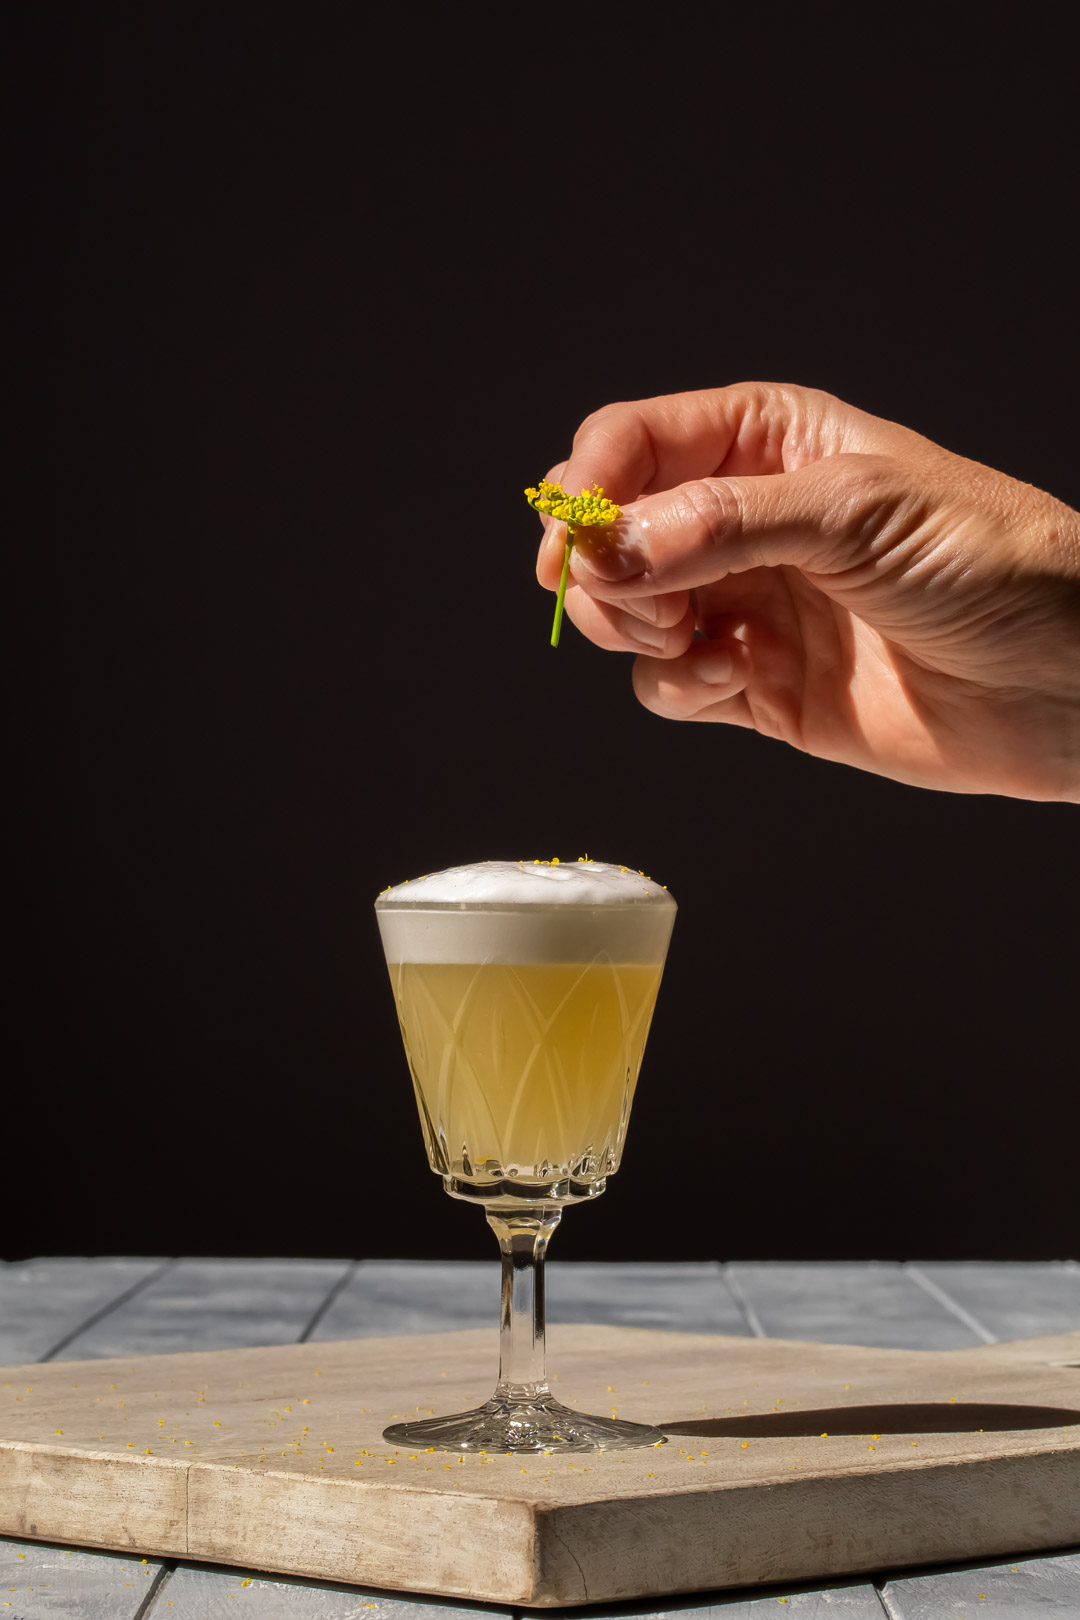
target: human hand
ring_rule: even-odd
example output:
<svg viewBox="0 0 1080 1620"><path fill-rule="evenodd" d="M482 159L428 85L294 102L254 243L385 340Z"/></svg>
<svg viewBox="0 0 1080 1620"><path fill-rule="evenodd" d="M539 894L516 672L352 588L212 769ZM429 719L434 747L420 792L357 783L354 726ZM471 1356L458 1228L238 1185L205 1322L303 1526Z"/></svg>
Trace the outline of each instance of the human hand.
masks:
<svg viewBox="0 0 1080 1620"><path fill-rule="evenodd" d="M917 785L953 791L1080 802L1080 515L1031 486L945 450L920 435L809 388L753 383L604 407L581 424L570 457L545 475L572 491L597 483L624 511L616 525L576 531L565 612L586 636L604 649L637 652L632 681L641 703L661 716L742 724L813 754ZM548 590L558 588L566 527L546 519L536 573Z"/></svg>

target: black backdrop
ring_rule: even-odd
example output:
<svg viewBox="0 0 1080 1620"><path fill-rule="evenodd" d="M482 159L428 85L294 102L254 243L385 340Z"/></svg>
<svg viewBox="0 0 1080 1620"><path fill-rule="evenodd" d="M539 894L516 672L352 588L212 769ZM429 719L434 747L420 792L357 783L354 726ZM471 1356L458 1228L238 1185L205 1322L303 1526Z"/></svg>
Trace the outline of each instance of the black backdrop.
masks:
<svg viewBox="0 0 1080 1620"><path fill-rule="evenodd" d="M576 422L600 403L757 377L815 384L1077 503L1064 41L1034 8L1009 8L968 35L949 8L913 8L866 34L873 9L825 6L752 20L721 8L670 9L631 38L621 6L529 16L495 9L401 8L393 24L353 7L102 6L16 11L27 227L16 236L14 307L32 361L20 401L31 499L9 555L9 586L25 644L15 668L15 1024L20 1055L8 1081L2 1252L487 1255L491 1243L476 1212L448 1204L426 1168L370 904L385 883L463 860L586 852L641 867L668 883L682 905L623 1169L606 1198L563 1224L561 1256L1048 1256L1076 1252L1076 810L922 792L814 760L740 730L666 724L635 706L627 663L567 633L557 654L546 645L551 603L532 578L536 530L519 491L566 452Z"/></svg>

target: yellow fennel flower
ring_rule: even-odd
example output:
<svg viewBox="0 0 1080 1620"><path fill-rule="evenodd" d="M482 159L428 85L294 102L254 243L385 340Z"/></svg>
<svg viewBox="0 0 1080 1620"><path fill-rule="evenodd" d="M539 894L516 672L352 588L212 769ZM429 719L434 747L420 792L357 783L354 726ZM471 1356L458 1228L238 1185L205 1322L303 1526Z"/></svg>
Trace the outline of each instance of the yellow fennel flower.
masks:
<svg viewBox="0 0 1080 1620"><path fill-rule="evenodd" d="M541 480L539 488L530 487L524 491L527 501L533 509L567 524L567 538L551 636L551 646L558 647L572 549L577 528L611 524L621 516L621 507L604 495L602 488L594 483L592 492L583 487L579 496L568 495L560 484Z"/></svg>

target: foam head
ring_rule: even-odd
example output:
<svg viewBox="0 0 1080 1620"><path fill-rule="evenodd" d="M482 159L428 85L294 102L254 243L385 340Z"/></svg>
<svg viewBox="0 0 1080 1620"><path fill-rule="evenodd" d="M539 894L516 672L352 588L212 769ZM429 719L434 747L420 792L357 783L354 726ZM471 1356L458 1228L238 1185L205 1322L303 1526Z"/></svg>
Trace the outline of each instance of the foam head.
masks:
<svg viewBox="0 0 1080 1620"><path fill-rule="evenodd" d="M665 889L630 868L589 861L569 863L488 861L449 869L396 885L378 897L376 909L387 962L588 962L602 957L614 962L663 962L677 905Z"/></svg>

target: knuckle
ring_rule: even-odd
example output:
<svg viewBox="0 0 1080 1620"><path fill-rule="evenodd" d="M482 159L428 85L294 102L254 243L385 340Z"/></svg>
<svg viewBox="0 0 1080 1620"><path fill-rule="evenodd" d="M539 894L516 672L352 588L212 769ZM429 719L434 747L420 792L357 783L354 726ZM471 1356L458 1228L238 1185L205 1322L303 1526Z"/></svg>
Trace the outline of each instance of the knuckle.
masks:
<svg viewBox="0 0 1080 1620"><path fill-rule="evenodd" d="M616 402L607 404L592 412L583 419L574 436L573 445L573 458L610 446L618 446L621 454L640 451L642 440L647 439L647 432L639 410L632 402Z"/></svg>
<svg viewBox="0 0 1080 1620"><path fill-rule="evenodd" d="M573 443L574 451L578 452L586 445L594 444L599 440L610 440L616 437L618 429L619 406L607 405L586 416L575 433Z"/></svg>
<svg viewBox="0 0 1080 1620"><path fill-rule="evenodd" d="M685 548L693 554L703 554L712 550L720 540L728 538L738 531L740 514L737 499L730 486L722 480L696 479L685 484L679 489L676 505Z"/></svg>
<svg viewBox="0 0 1080 1620"><path fill-rule="evenodd" d="M840 455L821 465L827 469L831 526L838 533L855 540L866 540L881 532L900 505L905 504L910 495L898 463L892 456L875 453Z"/></svg>
<svg viewBox="0 0 1080 1620"><path fill-rule="evenodd" d="M838 398L827 390L795 384L787 384L784 391L792 398L802 403L805 408L819 415L824 416L840 407L842 403Z"/></svg>

